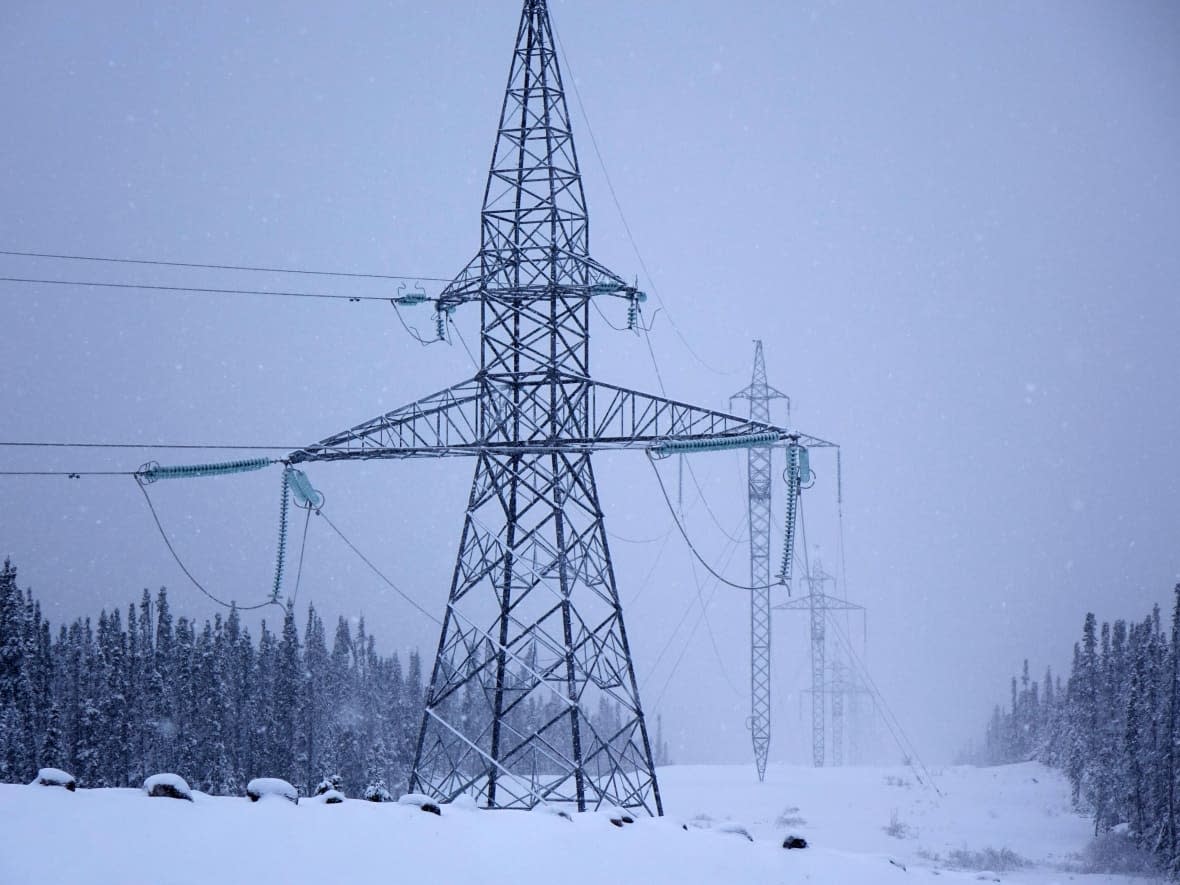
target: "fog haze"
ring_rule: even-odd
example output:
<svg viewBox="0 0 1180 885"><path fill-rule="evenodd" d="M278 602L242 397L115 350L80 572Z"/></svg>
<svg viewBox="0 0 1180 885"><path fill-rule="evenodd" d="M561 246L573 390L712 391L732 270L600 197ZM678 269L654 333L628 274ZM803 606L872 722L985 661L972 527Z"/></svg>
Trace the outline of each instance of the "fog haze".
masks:
<svg viewBox="0 0 1180 885"><path fill-rule="evenodd" d="M1180 318L1180 12L1170 3L638 3L565 1L550 6L578 96L569 102L590 211L592 255L647 290L658 379L644 339L594 320L593 363L597 379L721 409L749 381L753 337L764 340L770 383L792 396L792 426L842 445L846 578L836 590L868 608L866 658L882 692L928 762L945 761L975 737L1026 655L1035 673L1066 667L1084 616L1140 618L1180 581L1177 334ZM393 3L313 4L7 4L0 14L0 249L451 277L478 248L479 208L519 12L517 2ZM474 374L461 343L418 346L386 304L50 287L0 282L3 440L305 445ZM660 713L676 762L748 759L749 599L694 568L642 453L597 455L596 470L643 701L650 717ZM55 626L167 584L175 612L210 618L214 610L171 561L132 478L0 477L0 555L10 555ZM333 520L425 609L443 612L473 464L448 460L311 465ZM266 597L273 568L279 477L273 472L153 486L162 519L188 566L211 588L246 604ZM364 620L387 650L416 646L432 658L438 628L389 591L313 517L299 604ZM686 529L708 561L740 584L749 575L744 533L744 454L696 455L683 495ZM396 284L0 258L0 276L393 296ZM806 618L776 612L772 761L808 760ZM0 470L133 470L150 457L169 464L205 460L203 453L0 449ZM818 453L816 487L805 494L809 557L841 573L833 458ZM467 343L478 342L478 309L455 316ZM427 335L434 329L426 305L402 314ZM613 301L601 309L618 326L626 309ZM659 468L675 494L676 464ZM881 760L899 756L882 732Z"/></svg>

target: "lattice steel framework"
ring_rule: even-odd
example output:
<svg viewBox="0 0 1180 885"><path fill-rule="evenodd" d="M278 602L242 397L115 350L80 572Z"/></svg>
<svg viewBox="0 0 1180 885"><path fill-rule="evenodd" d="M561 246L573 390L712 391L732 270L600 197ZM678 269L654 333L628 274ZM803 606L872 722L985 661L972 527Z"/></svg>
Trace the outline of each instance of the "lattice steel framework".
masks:
<svg viewBox="0 0 1180 885"><path fill-rule="evenodd" d="M822 767L825 762L825 697L832 691L826 680L825 661L825 646L826 620L828 612L840 610L862 610L862 607L824 592L825 582L834 581L834 576L825 572L821 562L817 560L804 577L808 587L808 594L778 605L773 608L796 611L807 611L809 615L811 648L812 749L814 767Z"/></svg>
<svg viewBox="0 0 1180 885"><path fill-rule="evenodd" d="M829 686L832 696L832 709L831 713L832 731L832 744L830 757L833 765L838 767L843 765L844 730L844 702L846 690L844 668L842 663L837 656L831 663L831 674Z"/></svg>
<svg viewBox="0 0 1180 885"><path fill-rule="evenodd" d="M764 780L771 733L770 712L771 654L770 563L772 448L753 447L748 450L748 511L750 554L751 618L751 709L750 726L755 762L759 780ZM770 400L781 398L787 400L789 421L789 397L767 384L762 340L755 340L754 366L750 384L730 398L748 400L750 420L770 423Z"/></svg>
<svg viewBox="0 0 1180 885"><path fill-rule="evenodd" d="M579 810L610 805L663 813L590 455L599 449L653 448L670 443L732 440L767 432L779 443L826 446L832 444L767 424L591 380L589 362L589 299L609 294L637 303L641 294L589 256L588 217L557 54L545 0L524 0L483 203L480 251L434 303L443 319L460 304L479 302L481 319L480 368L475 377L291 454L288 461L472 456L476 465L412 771L411 788L447 800L467 792L489 807L528 808L542 802L567 803Z"/></svg>

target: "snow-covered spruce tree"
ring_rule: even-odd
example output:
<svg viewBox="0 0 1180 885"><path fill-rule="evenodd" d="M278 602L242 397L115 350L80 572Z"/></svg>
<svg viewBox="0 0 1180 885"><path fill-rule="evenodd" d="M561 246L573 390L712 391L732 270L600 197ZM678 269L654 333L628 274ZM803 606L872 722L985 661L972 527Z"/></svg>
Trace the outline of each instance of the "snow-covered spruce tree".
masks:
<svg viewBox="0 0 1180 885"><path fill-rule="evenodd" d="M278 730L275 718L275 675L278 657L278 642L263 619L260 628L259 643L252 678L250 713L251 733L254 746L250 765L247 770L247 777L268 776L279 777L280 754L275 748Z"/></svg>
<svg viewBox="0 0 1180 885"><path fill-rule="evenodd" d="M101 714L102 730L99 745L100 758L97 785L120 787L129 785L130 754L126 697L124 684L126 675L126 636L123 630L119 609L116 608L109 616L104 613L99 618L98 645L99 687L96 700Z"/></svg>
<svg viewBox="0 0 1180 885"><path fill-rule="evenodd" d="M38 767L60 768L65 764L60 710L55 702L51 708L45 732L42 739L38 762Z"/></svg>
<svg viewBox="0 0 1180 885"><path fill-rule="evenodd" d="M1180 775L1180 583L1174 589L1174 603L1171 627L1171 639L1166 661L1166 693L1167 697L1164 727L1164 795L1161 811L1163 815L1161 849L1158 853L1163 856L1165 868L1174 876L1180 875L1180 846L1177 816L1180 812L1177 779Z"/></svg>
<svg viewBox="0 0 1180 885"><path fill-rule="evenodd" d="M226 636L224 678L225 682L227 727L225 737L234 783L239 786L246 783L253 776L256 744L253 731L252 690L255 662L254 650L248 629L241 624L239 613L235 604L227 617L225 629Z"/></svg>
<svg viewBox="0 0 1180 885"><path fill-rule="evenodd" d="M175 700L174 717L175 727L174 762L167 770L179 773L198 771L200 750L206 724L200 707L196 642L194 626L186 616L179 616L176 621L174 648L175 657L173 662L172 671L175 684Z"/></svg>
<svg viewBox="0 0 1180 885"><path fill-rule="evenodd" d="M128 776L130 784L141 784L146 776L143 740L144 728L144 679L143 656L140 644L142 639L137 608L133 603L128 606L124 687L126 696L126 707L128 770Z"/></svg>
<svg viewBox="0 0 1180 885"><path fill-rule="evenodd" d="M3 765L9 772L8 776L22 779L35 773L32 769L36 753L36 736L33 728L34 704L34 690L32 674L35 626L31 623L33 605L30 597L27 605L17 584L17 570L7 558L0 570L0 715L8 720L4 730Z"/></svg>
<svg viewBox="0 0 1180 885"><path fill-rule="evenodd" d="M330 670L323 623L316 613L313 605L309 606L307 624L304 636L303 684L300 705L301 726L300 731L301 745L298 752L303 762L302 776L307 792L311 792L324 768L324 756L327 745L328 722L331 716Z"/></svg>
<svg viewBox="0 0 1180 885"><path fill-rule="evenodd" d="M176 758L175 746L176 726L176 682L173 677L174 641L173 622L165 588L158 590L156 601L155 637L152 671L149 675L149 705L151 729L150 738L152 750L148 768L155 772L175 771Z"/></svg>

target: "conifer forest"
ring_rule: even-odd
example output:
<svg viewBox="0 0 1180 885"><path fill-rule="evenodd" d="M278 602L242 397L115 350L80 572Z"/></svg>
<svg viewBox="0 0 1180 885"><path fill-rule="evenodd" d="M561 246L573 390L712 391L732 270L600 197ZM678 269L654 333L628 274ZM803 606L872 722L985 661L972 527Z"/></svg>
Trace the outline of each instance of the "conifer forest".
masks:
<svg viewBox="0 0 1180 885"><path fill-rule="evenodd" d="M983 751L972 755L972 761L995 765L1036 760L1063 771L1070 783L1075 807L1093 817L1096 837L1114 830L1124 832L1175 876L1180 870L1178 835L1180 752L1180 588L1177 584L1171 623L1164 625L1158 605L1139 622L1116 621L1099 625L1093 612L1086 615L1067 681L1047 670L1041 683L1031 679L1027 659L1020 678L1012 677L1008 708L996 706L988 723Z"/></svg>
<svg viewBox="0 0 1180 885"><path fill-rule="evenodd" d="M241 795L249 779L261 776L283 778L308 795L325 779L352 798L388 798L405 791L422 715L423 675L418 650L411 650L404 668L399 654L380 656L362 618L354 624L339 616L330 641L322 617L309 605L301 633L293 605L286 606L275 629L263 621L256 640L236 608L203 624L172 611L166 590L144 591L138 603L100 613L96 624L83 617L54 631L31 592L18 588L16 566L6 560L0 573L0 782L28 783L42 767L66 768L86 787L137 787L151 774L177 771L195 788L214 795ZM594 715L608 722L619 713L603 705ZM546 711L522 705L520 717L546 716Z"/></svg>

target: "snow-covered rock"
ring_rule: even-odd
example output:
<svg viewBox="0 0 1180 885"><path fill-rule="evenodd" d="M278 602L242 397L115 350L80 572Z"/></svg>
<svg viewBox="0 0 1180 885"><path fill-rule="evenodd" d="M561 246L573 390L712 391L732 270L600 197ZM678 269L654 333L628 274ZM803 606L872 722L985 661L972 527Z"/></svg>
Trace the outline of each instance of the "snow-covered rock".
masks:
<svg viewBox="0 0 1180 885"><path fill-rule="evenodd" d="M332 791L343 793L343 779L340 775L336 774L324 778L317 786L313 795L319 796Z"/></svg>
<svg viewBox="0 0 1180 885"><path fill-rule="evenodd" d="M794 835L789 835L784 838L782 845L783 849L801 849L809 847L807 841L802 837Z"/></svg>
<svg viewBox="0 0 1180 885"><path fill-rule="evenodd" d="M346 797L339 790L330 789L318 794L313 798L321 804L342 804Z"/></svg>
<svg viewBox="0 0 1180 885"><path fill-rule="evenodd" d="M754 838L746 827L740 823L732 822L726 822L717 826L717 832L725 834L735 835L743 837L748 841L753 842Z"/></svg>
<svg viewBox="0 0 1180 885"><path fill-rule="evenodd" d="M71 792L75 792L77 784L74 777L61 769L53 768L43 768L38 771L37 777L31 785L62 787Z"/></svg>
<svg viewBox="0 0 1180 885"><path fill-rule="evenodd" d="M150 797L163 797L193 801L192 791L183 777L173 773L161 773L148 777L143 784L143 789Z"/></svg>
<svg viewBox="0 0 1180 885"><path fill-rule="evenodd" d="M447 807L452 809L475 812L480 809L475 799L470 794L464 793L456 797L447 804Z"/></svg>
<svg viewBox="0 0 1180 885"><path fill-rule="evenodd" d="M255 778L248 783L246 790L247 795L253 803L265 798L279 797L298 805L299 798L297 790L287 781L277 778Z"/></svg>
<svg viewBox="0 0 1180 885"><path fill-rule="evenodd" d="M604 806L599 810L608 816L610 822L613 826L621 828L626 824L634 823L634 818L632 814L626 810L616 806Z"/></svg>
<svg viewBox="0 0 1180 885"><path fill-rule="evenodd" d="M398 799L398 803L402 805L409 805L417 807L423 811L437 815L441 815L441 810L438 804L430 797L421 793L406 793Z"/></svg>
<svg viewBox="0 0 1180 885"><path fill-rule="evenodd" d="M559 817L568 821L572 819L571 813L558 805L544 803L540 803L533 808L533 812L543 814Z"/></svg>

